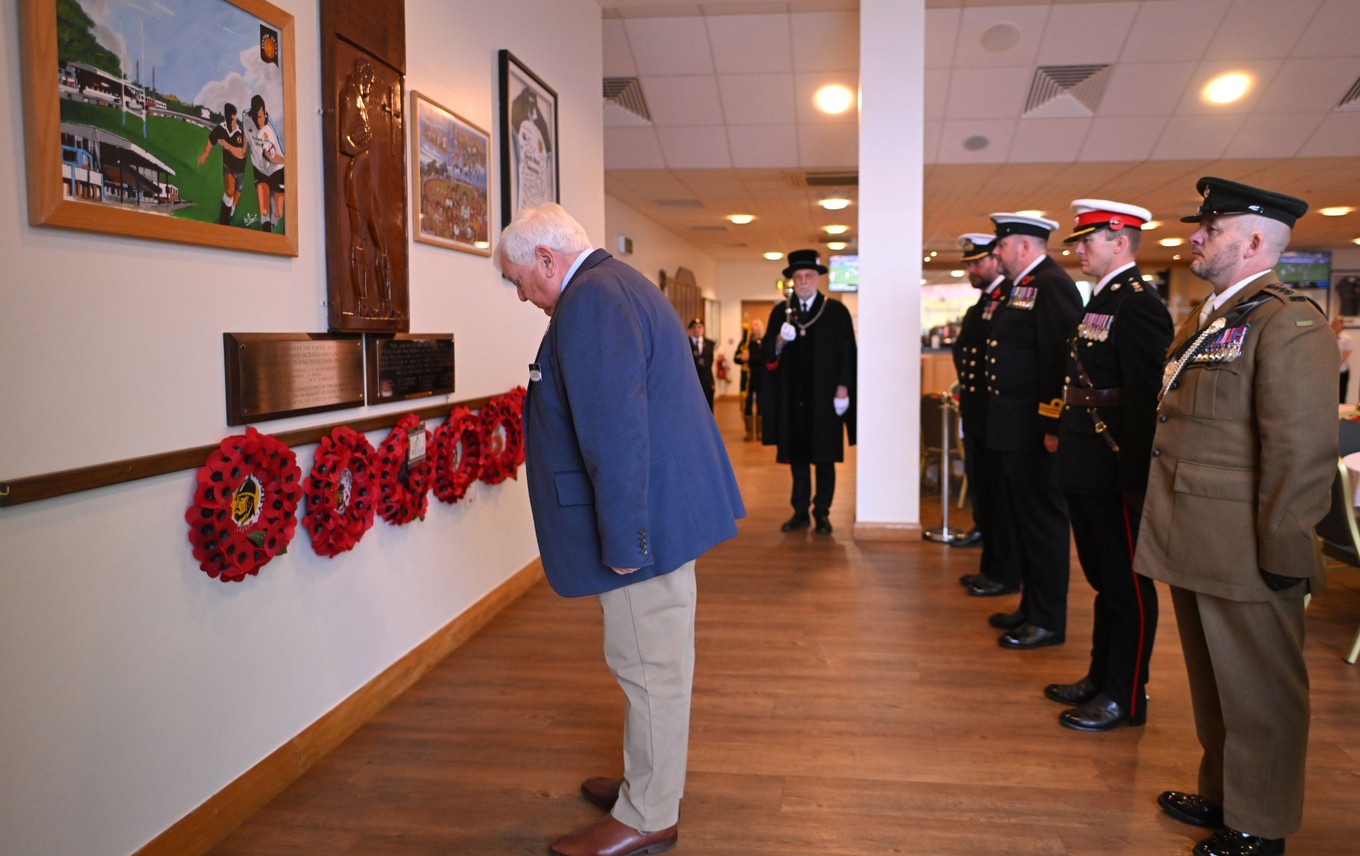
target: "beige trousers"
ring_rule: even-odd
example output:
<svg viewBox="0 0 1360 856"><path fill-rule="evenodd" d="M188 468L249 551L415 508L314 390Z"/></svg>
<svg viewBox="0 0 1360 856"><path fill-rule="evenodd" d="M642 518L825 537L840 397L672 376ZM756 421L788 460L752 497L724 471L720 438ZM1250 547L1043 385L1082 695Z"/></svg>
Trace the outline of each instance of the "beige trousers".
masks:
<svg viewBox="0 0 1360 856"><path fill-rule="evenodd" d="M677 824L686 771L691 694L694 665L694 630L696 597L695 562L690 562L669 573L598 595L604 618L604 653L610 669L627 698L624 738L624 782L611 815L632 828L650 832Z"/></svg>

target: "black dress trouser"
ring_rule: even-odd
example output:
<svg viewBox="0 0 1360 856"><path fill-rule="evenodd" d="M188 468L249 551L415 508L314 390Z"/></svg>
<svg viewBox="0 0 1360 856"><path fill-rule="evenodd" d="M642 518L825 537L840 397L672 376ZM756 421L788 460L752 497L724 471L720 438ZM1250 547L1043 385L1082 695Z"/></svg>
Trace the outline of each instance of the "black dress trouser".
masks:
<svg viewBox="0 0 1360 856"><path fill-rule="evenodd" d="M996 453L1005 508L1011 511L1015 529L1017 550L1023 583L1022 609L1029 624L1064 635L1066 627L1066 606L1070 569L1069 523L1067 506L1063 493L1052 484L1052 455L1041 449L1037 451L1000 451Z"/></svg>

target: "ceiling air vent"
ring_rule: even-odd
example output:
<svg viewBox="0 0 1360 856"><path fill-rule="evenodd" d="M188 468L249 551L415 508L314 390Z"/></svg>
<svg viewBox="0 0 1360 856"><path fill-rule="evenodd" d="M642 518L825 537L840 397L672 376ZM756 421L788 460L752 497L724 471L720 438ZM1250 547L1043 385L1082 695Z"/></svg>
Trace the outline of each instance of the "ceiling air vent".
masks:
<svg viewBox="0 0 1360 856"><path fill-rule="evenodd" d="M650 126L652 122L639 81L636 77L613 77L603 79L604 117L606 127L627 127Z"/></svg>
<svg viewBox="0 0 1360 856"><path fill-rule="evenodd" d="M1350 87L1337 106L1337 110L1360 111L1360 79L1357 79Z"/></svg>
<svg viewBox="0 0 1360 856"><path fill-rule="evenodd" d="M1100 101L1108 76L1109 65L1074 65L1070 66L1046 66L1037 68L1033 78L1024 113L1024 117L1055 118L1076 118L1092 116Z"/></svg>
<svg viewBox="0 0 1360 856"><path fill-rule="evenodd" d="M807 186L816 187L858 186L858 172L840 172L808 173L806 177Z"/></svg>
<svg viewBox="0 0 1360 856"><path fill-rule="evenodd" d="M653 201L657 206L665 208L700 208L704 206L700 200L692 198L681 198L679 199L660 199Z"/></svg>

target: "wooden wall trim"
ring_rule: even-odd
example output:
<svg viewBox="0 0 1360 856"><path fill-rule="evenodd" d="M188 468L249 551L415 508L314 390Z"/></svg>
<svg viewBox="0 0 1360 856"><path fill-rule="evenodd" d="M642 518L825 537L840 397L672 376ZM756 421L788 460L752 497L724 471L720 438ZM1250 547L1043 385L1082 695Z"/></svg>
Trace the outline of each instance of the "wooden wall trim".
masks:
<svg viewBox="0 0 1360 856"><path fill-rule="evenodd" d="M196 856L207 852L285 788L300 778L308 769L488 623L498 613L543 579L541 561L536 558L469 608L280 747L135 852L134 856Z"/></svg>

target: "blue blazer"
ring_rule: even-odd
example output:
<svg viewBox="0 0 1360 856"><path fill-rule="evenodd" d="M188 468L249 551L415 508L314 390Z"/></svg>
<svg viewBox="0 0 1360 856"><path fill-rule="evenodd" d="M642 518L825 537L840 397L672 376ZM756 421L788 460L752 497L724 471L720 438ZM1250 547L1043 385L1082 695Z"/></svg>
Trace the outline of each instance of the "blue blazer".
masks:
<svg viewBox="0 0 1360 856"><path fill-rule="evenodd" d="M736 534L735 519L746 514L726 451L696 375L690 345L677 313L654 284L601 249L586 257L561 294L532 370L524 412L526 472L538 543L546 576L557 594L570 597L596 594L668 573ZM640 567L634 574L618 575L610 567Z"/></svg>

